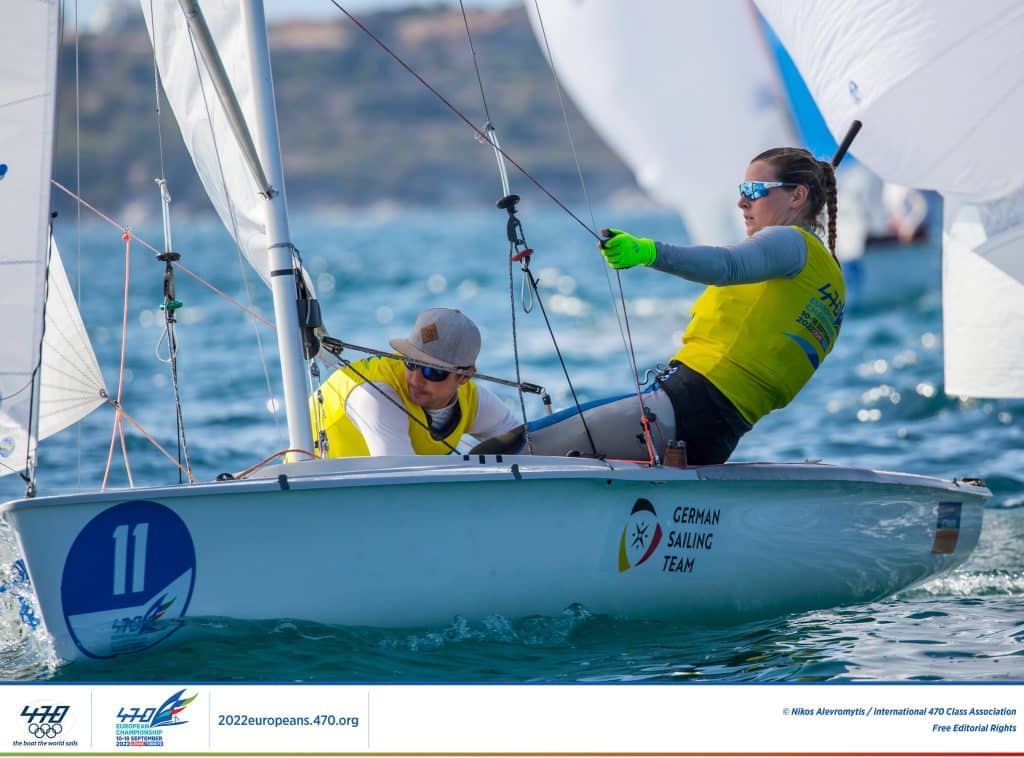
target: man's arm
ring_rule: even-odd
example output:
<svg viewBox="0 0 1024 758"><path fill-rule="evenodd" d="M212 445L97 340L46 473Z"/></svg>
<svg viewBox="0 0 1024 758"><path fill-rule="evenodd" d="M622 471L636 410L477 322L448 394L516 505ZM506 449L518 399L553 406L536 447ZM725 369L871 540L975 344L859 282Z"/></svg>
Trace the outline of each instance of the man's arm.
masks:
<svg viewBox="0 0 1024 758"><path fill-rule="evenodd" d="M790 227L777 226L764 228L736 245L720 247L706 246L676 246L661 242L656 243L657 255L651 267L689 280L711 285L745 284L777 278L792 278L802 270L806 262L807 250L805 238L799 231Z"/></svg>
<svg viewBox="0 0 1024 758"><path fill-rule="evenodd" d="M482 440L512 429L521 424L522 420L516 417L510 408L503 403L495 394L485 387L477 385L477 399L478 403L476 416L472 427L468 432L473 436Z"/></svg>
<svg viewBox="0 0 1024 758"><path fill-rule="evenodd" d="M402 402L392 387L383 384L365 383L354 388L349 395L346 404L346 414L363 435L371 456L394 455L414 455L409 434L409 419L404 409Z"/></svg>

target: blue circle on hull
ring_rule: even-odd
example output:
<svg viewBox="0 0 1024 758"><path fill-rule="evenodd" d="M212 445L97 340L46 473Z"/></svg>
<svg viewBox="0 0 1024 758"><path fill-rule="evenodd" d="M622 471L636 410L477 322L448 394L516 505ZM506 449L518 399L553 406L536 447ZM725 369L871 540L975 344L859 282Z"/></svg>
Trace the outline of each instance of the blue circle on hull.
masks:
<svg viewBox="0 0 1024 758"><path fill-rule="evenodd" d="M156 502L139 500L120 504L107 509L92 519L77 535L65 560L61 586L61 597L65 623L77 647L90 658L108 658L149 648L166 638L180 627L192 596L196 572L195 548L186 524L174 511Z"/></svg>

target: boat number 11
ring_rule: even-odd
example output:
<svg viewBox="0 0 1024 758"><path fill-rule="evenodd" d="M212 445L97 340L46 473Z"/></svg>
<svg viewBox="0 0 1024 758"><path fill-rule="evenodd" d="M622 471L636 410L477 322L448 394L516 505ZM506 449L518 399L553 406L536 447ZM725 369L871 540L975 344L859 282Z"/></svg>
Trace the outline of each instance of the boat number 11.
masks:
<svg viewBox="0 0 1024 758"><path fill-rule="evenodd" d="M129 525L123 524L116 527L113 532L114 548L113 579L113 595L127 594L128 575L129 539L132 543L131 584L131 592L135 593L144 591L147 544L149 523L137 523L129 534Z"/></svg>

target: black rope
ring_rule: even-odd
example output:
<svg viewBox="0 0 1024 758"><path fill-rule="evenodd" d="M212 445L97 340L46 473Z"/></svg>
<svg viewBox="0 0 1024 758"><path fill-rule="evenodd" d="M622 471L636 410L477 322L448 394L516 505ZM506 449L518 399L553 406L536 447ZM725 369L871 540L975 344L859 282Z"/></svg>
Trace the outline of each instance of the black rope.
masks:
<svg viewBox="0 0 1024 758"><path fill-rule="evenodd" d="M334 6L354 23L400 65L481 138L484 143L496 150L521 173L556 204L562 210L574 220L593 237L597 240L601 240L600 235L583 221L550 191L501 148L494 145L484 132L475 125L458 109L377 36L335 0L329 0Z"/></svg>
<svg viewBox="0 0 1024 758"><path fill-rule="evenodd" d="M165 330L168 346L168 357L167 361L171 375L173 396L175 405L177 429L177 448L179 484L184 483L183 474L191 475L192 470L186 435L185 424L181 400L177 361L178 346L176 334L176 311L182 304L176 297L173 264L181 258L179 253L167 251L157 255L156 259L165 263L163 286L163 302L161 308L164 312Z"/></svg>
<svg viewBox="0 0 1024 758"><path fill-rule="evenodd" d="M38 347L38 359L31 373L29 406L30 410L26 441L26 452L25 467L20 476L26 484L26 497L34 497L36 493L35 467L32 459L33 453L31 442L38 434L38 426L41 421L39 417L37 405L41 403L41 395L37 398L36 392L39 385L36 378L41 374L46 328L46 315L49 305L50 283L50 270L52 262L54 221L58 214L51 212L48 226L46 243L47 249L44 268L41 324ZM33 417L35 417L36 429L31 428Z"/></svg>
<svg viewBox="0 0 1024 758"><path fill-rule="evenodd" d="M460 7L466 31L468 42L471 50L474 67L487 122L489 124L493 123L491 118L485 93L475 48L470 31L466 11L462 0L459 0Z"/></svg>
<svg viewBox="0 0 1024 758"><path fill-rule="evenodd" d="M518 345L516 311L513 268L513 257L515 250L515 243L510 240L509 251L509 286L513 352L515 370L517 383L521 383L521 372ZM533 454L532 442L528 430L528 422L523 391L519 388L518 395L523 421L524 436L528 453Z"/></svg>
<svg viewBox="0 0 1024 758"><path fill-rule="evenodd" d="M594 215L568 118L554 60L539 4L534 0L534 7L541 32L553 80L561 107L564 124L572 152L585 201L591 216L591 222L596 226ZM640 379L631 332L629 319L620 272L616 270L616 280L623 318L618 318L618 311L614 303L614 290L606 267L605 274L613 300L613 306L632 372L641 408L641 417L645 416L647 412L643 402Z"/></svg>
<svg viewBox="0 0 1024 758"><path fill-rule="evenodd" d="M529 285L539 307L564 375L580 419L594 455L598 456L599 454L568 371L567 366L556 339L538 287L538 281L533 275L532 271L529 267L530 256L526 255L521 260L521 266ZM512 258L510 256L510 271Z"/></svg>

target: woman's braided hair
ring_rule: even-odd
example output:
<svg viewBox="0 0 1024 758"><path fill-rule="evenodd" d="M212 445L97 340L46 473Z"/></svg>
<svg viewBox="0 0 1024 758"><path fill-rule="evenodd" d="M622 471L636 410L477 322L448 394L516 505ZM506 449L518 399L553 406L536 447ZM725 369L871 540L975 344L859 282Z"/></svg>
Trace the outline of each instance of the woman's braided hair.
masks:
<svg viewBox="0 0 1024 758"><path fill-rule="evenodd" d="M837 205L838 205L836 181L834 169L830 162L817 160L809 151L801 148L780 147L767 150L754 158L751 162L762 161L769 163L775 169L777 181L805 185L808 189L808 202L806 208L805 225L819 233L826 230L821 218L822 213L827 207L827 237L829 250L835 257Z"/></svg>

